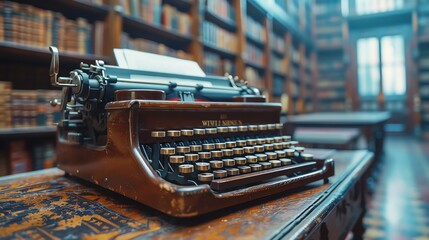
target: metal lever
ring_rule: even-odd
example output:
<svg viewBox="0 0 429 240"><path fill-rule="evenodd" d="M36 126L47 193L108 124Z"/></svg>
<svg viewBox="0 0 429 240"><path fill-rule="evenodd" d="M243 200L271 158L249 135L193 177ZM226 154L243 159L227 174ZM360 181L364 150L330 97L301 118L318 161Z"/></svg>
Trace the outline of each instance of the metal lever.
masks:
<svg viewBox="0 0 429 240"><path fill-rule="evenodd" d="M58 77L59 69L59 53L57 48L50 45L49 49L52 55L50 69L50 78L51 84L52 86L63 87L75 87L78 85L74 83L70 83L72 82L72 78L66 77Z"/></svg>

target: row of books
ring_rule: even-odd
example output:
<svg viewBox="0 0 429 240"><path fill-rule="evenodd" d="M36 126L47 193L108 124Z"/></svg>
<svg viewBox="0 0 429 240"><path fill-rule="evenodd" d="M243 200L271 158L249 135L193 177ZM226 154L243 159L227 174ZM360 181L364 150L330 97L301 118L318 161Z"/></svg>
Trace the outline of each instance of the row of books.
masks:
<svg viewBox="0 0 429 240"><path fill-rule="evenodd" d="M2 90L0 94L3 101L0 107L1 111L0 126L3 128L24 127L47 126L53 126L59 119L59 106L53 108L49 103L52 99L56 99L60 98L60 91L50 90L16 90L12 89L10 90ZM3 81L0 85L4 85Z"/></svg>
<svg viewBox="0 0 429 240"><path fill-rule="evenodd" d="M342 26L340 25L336 25L322 26L318 25L316 29L315 27L315 32L318 38L319 37L323 37L327 35L329 36L330 35L342 36Z"/></svg>
<svg viewBox="0 0 429 240"><path fill-rule="evenodd" d="M300 93L299 88L299 84L297 82L293 81L291 81L289 87L290 85L290 89L289 94L293 97L299 97Z"/></svg>
<svg viewBox="0 0 429 240"><path fill-rule="evenodd" d="M427 98L429 98L429 85L420 85L419 90L420 92L420 96Z"/></svg>
<svg viewBox="0 0 429 240"><path fill-rule="evenodd" d="M235 64L229 59L223 59L217 54L207 51L205 51L204 54L204 60L203 58L204 64L204 69L207 74L218 75L223 75L227 73L231 75L235 75Z"/></svg>
<svg viewBox="0 0 429 240"><path fill-rule="evenodd" d="M318 4L315 5L314 9L314 13L317 15L341 15L341 1L333 1L331 2L325 2Z"/></svg>
<svg viewBox="0 0 429 240"><path fill-rule="evenodd" d="M89 23L85 18L69 19L65 18L61 13L34 7L31 5L8 1L0 1L0 41L5 41L38 47L56 46L63 51L69 51L81 53L94 53L93 46L93 33L94 25Z"/></svg>
<svg viewBox="0 0 429 240"><path fill-rule="evenodd" d="M251 63L262 67L266 65L266 59L263 50L262 50L258 47L257 47L252 44L248 43L246 46L245 51L246 61Z"/></svg>
<svg viewBox="0 0 429 240"><path fill-rule="evenodd" d="M216 25L210 22L206 21L203 22L202 41L207 44L216 46L217 47L232 53L236 53L237 51L237 40L235 34L219 27Z"/></svg>
<svg viewBox="0 0 429 240"><path fill-rule="evenodd" d="M244 76L245 74L245 79L248 83L249 86L255 87L259 89L264 90L265 89L265 85L263 76L255 69L251 67L247 66L245 69L245 71Z"/></svg>
<svg viewBox="0 0 429 240"><path fill-rule="evenodd" d="M343 102L323 102L318 104L318 110L321 111L345 111L346 109L346 104Z"/></svg>
<svg viewBox="0 0 429 240"><path fill-rule="evenodd" d="M285 91L285 78L284 78L280 76L274 76L273 78L272 93L274 97L280 97Z"/></svg>
<svg viewBox="0 0 429 240"><path fill-rule="evenodd" d="M247 36L251 37L253 39L262 43L265 43L266 41L266 32L265 28L262 23L258 22L248 15L246 15L244 28L246 31Z"/></svg>
<svg viewBox="0 0 429 240"><path fill-rule="evenodd" d="M319 100L330 100L334 99L343 98L344 97L344 93L339 91L335 89L325 89L323 90L318 90L316 95Z"/></svg>
<svg viewBox="0 0 429 240"><path fill-rule="evenodd" d="M141 19L151 24L156 25L161 25L170 30L173 30L185 35L191 34L191 19L189 13L182 12L175 7L171 5L167 4L163 4L161 0L121 0L121 5L122 5L124 14L137 18Z"/></svg>
<svg viewBox="0 0 429 240"><path fill-rule="evenodd" d="M328 36L320 37L316 39L316 45L323 48L324 47L330 47L335 46L335 47L339 46L340 47L343 43L343 37L339 35L334 35L332 36Z"/></svg>
<svg viewBox="0 0 429 240"><path fill-rule="evenodd" d="M300 53L298 49L294 47L291 47L291 60L296 63L300 63L301 58Z"/></svg>
<svg viewBox="0 0 429 240"><path fill-rule="evenodd" d="M328 88L332 89L337 88L345 88L345 81L331 81L333 80L324 81L318 80L317 83L317 87L320 88Z"/></svg>
<svg viewBox="0 0 429 240"><path fill-rule="evenodd" d="M289 75L294 81L299 80L299 68L295 67L296 66L291 66L289 69Z"/></svg>
<svg viewBox="0 0 429 240"><path fill-rule="evenodd" d="M272 61L270 63L273 71L279 74L286 74L287 67L287 63L286 59L277 57L278 56L272 55L270 60Z"/></svg>
<svg viewBox="0 0 429 240"><path fill-rule="evenodd" d="M191 55L182 50L177 50L169 47L163 44L149 40L141 38L134 38L130 37L127 33L123 32L121 38L121 47L124 48L130 49L147 52L164 55L180 58L185 59L192 59Z"/></svg>
<svg viewBox="0 0 429 240"><path fill-rule="evenodd" d="M11 127L12 117L10 106L10 102L12 89L12 86L11 82L0 82L0 128L7 128Z"/></svg>
<svg viewBox="0 0 429 240"><path fill-rule="evenodd" d="M321 71L327 71L338 70L344 68L344 62L340 57L339 59L338 57L333 59L331 58L328 59L324 58L319 59L318 64L318 70Z"/></svg>
<svg viewBox="0 0 429 240"><path fill-rule="evenodd" d="M19 140L9 142L6 146L4 144L0 150L0 176L21 173L33 170L36 170L54 167L56 158L55 153L55 147L53 142L41 142L30 144L28 142Z"/></svg>
<svg viewBox="0 0 429 240"><path fill-rule="evenodd" d="M228 21L235 21L235 13L234 9L231 4L230 1L226 0L207 0L206 5L206 10L211 13L219 17Z"/></svg>
<svg viewBox="0 0 429 240"><path fill-rule="evenodd" d="M275 51L279 53L285 53L286 49L286 42L285 37L284 37L277 35L279 34L271 33L270 40L271 48Z"/></svg>

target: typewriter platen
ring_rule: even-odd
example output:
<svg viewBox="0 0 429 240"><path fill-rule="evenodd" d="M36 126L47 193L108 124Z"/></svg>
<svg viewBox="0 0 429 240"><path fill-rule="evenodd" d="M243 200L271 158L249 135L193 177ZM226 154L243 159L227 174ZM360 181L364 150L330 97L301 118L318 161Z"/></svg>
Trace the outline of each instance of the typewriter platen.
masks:
<svg viewBox="0 0 429 240"><path fill-rule="evenodd" d="M279 122L281 108L279 104L267 103L257 90L226 77L199 77L157 73L109 66L100 61L93 65L81 64L81 68L71 72L69 77L57 77L59 62L57 49L51 46L52 58L50 75L52 85L64 88L61 106L62 118L58 125L57 138L58 166L69 174L89 181L173 216L186 217L199 215L280 192L319 180L326 180L335 173L333 159L320 159L308 153L288 136L281 135L282 126ZM130 76L140 75L138 81ZM154 77L161 81L153 81Z"/></svg>

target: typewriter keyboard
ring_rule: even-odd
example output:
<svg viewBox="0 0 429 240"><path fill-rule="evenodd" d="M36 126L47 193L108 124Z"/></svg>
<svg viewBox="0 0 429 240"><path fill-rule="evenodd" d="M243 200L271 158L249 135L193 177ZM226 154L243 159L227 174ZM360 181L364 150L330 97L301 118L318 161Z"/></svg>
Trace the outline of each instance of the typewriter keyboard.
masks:
<svg viewBox="0 0 429 240"><path fill-rule="evenodd" d="M304 148L299 146L297 141L291 141L291 137L278 135L283 124L261 124L257 125L237 126L227 126L176 130L154 131L150 132L153 142L142 145L142 152L149 161L156 172L163 178L171 182L182 185L188 185L209 184L213 190L220 191L229 190L279 176L294 176L298 172L312 170L316 164L313 160L313 155L304 153Z"/></svg>

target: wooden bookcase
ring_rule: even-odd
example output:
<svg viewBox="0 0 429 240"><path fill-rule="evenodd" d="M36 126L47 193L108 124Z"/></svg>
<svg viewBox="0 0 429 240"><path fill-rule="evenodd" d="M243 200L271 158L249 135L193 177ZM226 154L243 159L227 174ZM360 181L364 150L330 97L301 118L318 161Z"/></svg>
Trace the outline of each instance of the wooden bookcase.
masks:
<svg viewBox="0 0 429 240"><path fill-rule="evenodd" d="M317 47L317 82L315 85L317 89L317 104L316 109L319 111L340 111L349 110L346 103L350 97L347 92L348 91L347 82L347 75L348 67L345 60L347 53L348 44L347 33L347 24L341 13L341 0L314 0L315 9L315 26L313 32L314 37Z"/></svg>
<svg viewBox="0 0 429 240"><path fill-rule="evenodd" d="M49 41L53 34L67 46L85 44L85 51L66 51L60 48L60 76L67 76L69 71L79 67L80 62L92 63L99 58L109 64L115 64L112 48L129 48L196 60L207 74L222 75L227 73L245 80L251 85L259 87L270 101L284 103L283 112L289 114L303 113L315 110L314 101L315 86L317 74L314 70L317 58L311 36L313 20L311 0L277 0L273 1L257 0L150 0L146 1L132 0L54 0L36 1L12 0L3 2L34 8L42 14L53 15L53 19L59 15L74 26L79 26L81 20L93 29L87 42L82 43L80 28L65 36L61 36L61 32L51 31L39 32L47 35ZM0 38L0 81L12 82L13 89L28 90L43 89L54 90L49 81L48 73L51 57L46 44L33 44L25 41L18 43L13 39ZM7 146L11 140L25 141L31 153L34 144L42 138L54 144L55 134L55 127L47 126L19 129L0 129L0 144ZM0 9L0 20L4 20L6 16L5 10ZM0 152L7 152L9 148L3 147ZM4 35L4 28L0 35Z"/></svg>
<svg viewBox="0 0 429 240"><path fill-rule="evenodd" d="M424 139L429 140L429 26L429 1L425 0L418 0L418 7L413 19L414 30L417 37L415 41L415 44L417 48L415 59L416 59L416 71L418 78L416 89L418 89L417 93L414 99L415 110L417 117L416 124L420 124L420 128L421 134Z"/></svg>

